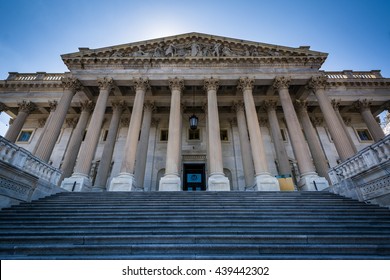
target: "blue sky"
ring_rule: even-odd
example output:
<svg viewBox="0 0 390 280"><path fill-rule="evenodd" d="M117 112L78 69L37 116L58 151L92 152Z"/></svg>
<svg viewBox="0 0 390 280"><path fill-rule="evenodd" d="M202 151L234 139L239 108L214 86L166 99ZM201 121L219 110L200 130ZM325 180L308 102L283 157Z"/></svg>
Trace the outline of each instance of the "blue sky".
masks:
<svg viewBox="0 0 390 280"><path fill-rule="evenodd" d="M310 45L312 50L330 53L323 66L322 70L353 70L358 71L381 70L383 76L390 77L390 0L325 0L266 0L226 0L222 1L204 0L181 1L169 0L106 0L0 0L0 79L6 79L9 72L27 73L40 71L51 72L63 72L67 70L60 57L61 54L75 52L81 47L97 48L190 32L197 32L294 47Z"/></svg>

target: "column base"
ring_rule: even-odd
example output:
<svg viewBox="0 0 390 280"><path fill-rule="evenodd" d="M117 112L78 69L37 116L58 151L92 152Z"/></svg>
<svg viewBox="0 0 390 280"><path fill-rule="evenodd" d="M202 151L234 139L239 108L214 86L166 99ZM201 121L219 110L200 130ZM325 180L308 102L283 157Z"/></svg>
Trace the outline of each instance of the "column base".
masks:
<svg viewBox="0 0 390 280"><path fill-rule="evenodd" d="M77 192L91 191L92 189L92 183L90 179L87 175L79 173L73 173L71 177L67 178L64 179L61 184L61 188L65 189L65 190Z"/></svg>
<svg viewBox="0 0 390 280"><path fill-rule="evenodd" d="M230 191L230 184L229 180L225 175L221 174L212 174L208 179L208 191Z"/></svg>
<svg viewBox="0 0 390 280"><path fill-rule="evenodd" d="M298 183L298 186L299 190L304 191L320 191L324 190L329 187L329 184L327 180L323 177L319 177L319 176L315 174L311 174L309 175L303 175Z"/></svg>
<svg viewBox="0 0 390 280"><path fill-rule="evenodd" d="M166 175L160 179L159 186L159 191L181 191L181 180L179 176L175 175Z"/></svg>
<svg viewBox="0 0 390 280"><path fill-rule="evenodd" d="M255 178L255 191L280 191L279 183L277 179L274 177L268 174L263 174L261 175L256 175Z"/></svg>
<svg viewBox="0 0 390 280"><path fill-rule="evenodd" d="M132 190L137 188L135 178L133 174L129 173L120 173L119 175L115 177L111 180L110 185L108 191L122 191L127 192L132 191Z"/></svg>

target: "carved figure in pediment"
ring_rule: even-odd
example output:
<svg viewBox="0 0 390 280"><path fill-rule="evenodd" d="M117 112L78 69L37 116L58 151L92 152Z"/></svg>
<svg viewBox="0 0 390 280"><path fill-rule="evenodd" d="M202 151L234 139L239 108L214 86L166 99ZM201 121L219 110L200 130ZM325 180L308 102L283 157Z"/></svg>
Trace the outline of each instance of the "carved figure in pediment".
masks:
<svg viewBox="0 0 390 280"><path fill-rule="evenodd" d="M213 46L212 55L215 56L219 57L220 53L220 49L221 45L220 43L215 43Z"/></svg>
<svg viewBox="0 0 390 280"><path fill-rule="evenodd" d="M247 46L246 48L245 46L243 55L246 56L250 56L251 54Z"/></svg>
<svg viewBox="0 0 390 280"><path fill-rule="evenodd" d="M155 49L153 55L155 57L160 57L164 56L163 51L162 45L160 43Z"/></svg>
<svg viewBox="0 0 390 280"><path fill-rule="evenodd" d="M145 56L147 54L143 51L142 51L141 47L138 47L138 50L134 52L133 51L133 56L137 57L141 56Z"/></svg>
<svg viewBox="0 0 390 280"><path fill-rule="evenodd" d="M257 50L258 49L254 47L254 48L251 49L250 54L252 56L258 56L259 54Z"/></svg>
<svg viewBox="0 0 390 280"><path fill-rule="evenodd" d="M229 47L225 46L222 49L222 55L227 57L236 56L236 55Z"/></svg>
<svg viewBox="0 0 390 280"><path fill-rule="evenodd" d="M167 56L171 56L172 57L176 55L176 48L174 44L173 43L169 44L169 45L165 51L165 55Z"/></svg>
<svg viewBox="0 0 390 280"><path fill-rule="evenodd" d="M191 46L191 56L199 56L199 52L200 54L202 53L200 45L194 40L193 39Z"/></svg>
<svg viewBox="0 0 390 280"><path fill-rule="evenodd" d="M112 57L123 57L123 53L122 52L118 50L119 51L115 51L111 56Z"/></svg>

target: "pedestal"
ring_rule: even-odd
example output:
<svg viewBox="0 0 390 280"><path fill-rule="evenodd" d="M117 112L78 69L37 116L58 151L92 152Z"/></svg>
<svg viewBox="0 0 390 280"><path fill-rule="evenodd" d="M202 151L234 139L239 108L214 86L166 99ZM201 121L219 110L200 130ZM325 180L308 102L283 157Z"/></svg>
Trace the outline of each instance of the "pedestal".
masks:
<svg viewBox="0 0 390 280"><path fill-rule="evenodd" d="M255 187L255 191L280 191L279 183L277 179L274 177L270 175L266 174L261 174L263 175L259 175L255 176L255 183L256 183Z"/></svg>
<svg viewBox="0 0 390 280"><path fill-rule="evenodd" d="M125 191L127 192L137 188L135 178L133 174L127 173L120 173L118 176L113 178L110 184L108 191Z"/></svg>
<svg viewBox="0 0 390 280"><path fill-rule="evenodd" d="M303 175L298 183L298 188L303 191L321 191L329 187L329 183L328 182L324 177L320 177L317 175L313 175L309 174L311 175Z"/></svg>
<svg viewBox="0 0 390 280"><path fill-rule="evenodd" d="M229 179L225 176L221 174L214 174L210 176L208 180L208 191L230 191L230 184Z"/></svg>
<svg viewBox="0 0 390 280"><path fill-rule="evenodd" d="M91 191L92 189L92 183L89 177L88 177L84 174L78 173L74 173L71 177L67 178L64 179L61 185L61 188L65 189L65 190L77 192Z"/></svg>
<svg viewBox="0 0 390 280"><path fill-rule="evenodd" d="M175 175L166 175L160 179L159 187L159 191L181 191L181 181L179 176Z"/></svg>

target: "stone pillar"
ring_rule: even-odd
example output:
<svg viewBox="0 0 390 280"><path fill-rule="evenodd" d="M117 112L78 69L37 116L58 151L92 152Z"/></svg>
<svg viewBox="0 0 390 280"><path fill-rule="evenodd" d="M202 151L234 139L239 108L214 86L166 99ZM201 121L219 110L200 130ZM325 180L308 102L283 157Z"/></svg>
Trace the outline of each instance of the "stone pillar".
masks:
<svg viewBox="0 0 390 280"><path fill-rule="evenodd" d="M297 161L300 174L300 179L297 186L302 190L314 191L324 189L328 187L328 183L326 179L318 176L310 156L309 149L304 137L301 127L292 102L288 89L290 83L290 79L285 77L277 77L274 82L273 87L278 90L281 105L282 105L291 142L294 154Z"/></svg>
<svg viewBox="0 0 390 280"><path fill-rule="evenodd" d="M217 97L217 92L219 85L218 79L210 78L204 80L204 87L207 92L207 111L208 133L208 139L209 147L208 151L209 165L208 191L230 191L230 184L228 179L223 172L222 147L221 143L220 134L220 130L218 110Z"/></svg>
<svg viewBox="0 0 390 280"><path fill-rule="evenodd" d="M13 143L15 143L19 134L22 129L25 122L28 116L31 112L35 110L36 107L34 103L27 101L23 100L23 101L18 103L19 108L17 117L16 117L11 126L6 133L4 138Z"/></svg>
<svg viewBox="0 0 390 280"><path fill-rule="evenodd" d="M137 157L137 164L135 168L135 173L136 181L140 189L145 190L144 185L145 171L147 159L147 156L149 140L150 129L152 121L152 113L155 109L154 103L148 102L144 106L144 111L141 129L141 132Z"/></svg>
<svg viewBox="0 0 390 280"><path fill-rule="evenodd" d="M160 179L159 188L160 191L181 191L180 166L180 157L182 144L181 139L181 130L182 132L181 121L182 116L181 113L181 97L182 91L184 87L184 81L176 77L175 79L170 79L169 84L171 91L171 100L169 122L168 142L167 147L166 166L165 175Z"/></svg>
<svg viewBox="0 0 390 280"><path fill-rule="evenodd" d="M317 173L322 177L326 178L330 182L328 174L329 166L328 168L327 160L316 132L312 124L309 116L307 110L307 101L300 101L296 100L296 106L298 110L298 115L302 125L309 147L314 163Z"/></svg>
<svg viewBox="0 0 390 280"><path fill-rule="evenodd" d="M279 174L286 177L291 177L291 173L292 174L288 156L286 151L284 142L282 136L280 127L276 112L277 101L275 100L264 101L263 105L267 113L269 122L269 126L271 131L272 139L274 143L275 150L278 162L278 166Z"/></svg>
<svg viewBox="0 0 390 280"><path fill-rule="evenodd" d="M239 101L240 102L234 102L233 109L236 113L238 131L239 131L240 146L244 172L245 182L245 187L248 188L253 187L254 183L254 169L253 162L248 134L247 124L245 116L244 106L243 102Z"/></svg>
<svg viewBox="0 0 390 280"><path fill-rule="evenodd" d="M87 133L85 139L85 143L87 143L80 152L74 172L70 178L63 179L62 187L68 190L70 186L76 191L89 191L92 187L92 183L89 177L91 167L93 158L94 158L97 145L101 131L101 127L103 122L107 102L109 94L112 89L114 83L112 78L104 78L98 79L98 83L100 90L98 98L88 126Z"/></svg>
<svg viewBox="0 0 390 280"><path fill-rule="evenodd" d="M32 154L36 155L35 154L39 146L41 141L42 141L43 136L44 136L49 123L50 123L50 121L53 116L56 109L57 105L58 104L56 100L54 100L48 102L50 107L50 113L47 119L45 120L44 125L44 126L37 142L35 145L34 150L33 148Z"/></svg>
<svg viewBox="0 0 390 280"><path fill-rule="evenodd" d="M318 76L311 79L308 85L309 88L313 89L324 117L326 123L335 145L337 151L340 157L341 161L344 161L355 154L353 148L350 143L343 127L333 109L331 102L329 98L325 92L326 80L326 76Z"/></svg>
<svg viewBox="0 0 390 280"><path fill-rule="evenodd" d="M67 147L62 165L61 166L62 175L59 181L60 183L65 178L67 178L71 176L77 159L84 134L90 115L94 107L94 103L88 100L81 103L81 108L82 110L76 126L69 141L68 147ZM66 190L72 191L72 188Z"/></svg>
<svg viewBox="0 0 390 280"><path fill-rule="evenodd" d="M73 97L77 91L81 89L81 84L77 79L71 78L63 78L62 83L64 90L63 94L58 104L55 112L48 125L44 135L36 151L35 155L43 160L43 161L48 162L55 145L60 133L61 129L66 117L67 112L69 108Z"/></svg>
<svg viewBox="0 0 390 280"><path fill-rule="evenodd" d="M375 142L377 142L381 140L381 139L385 137L385 135L383 131L375 119L370 109L371 102L366 99L362 99L364 100L359 100L356 102L356 106L360 111L362 117L367 126L368 129L373 137Z"/></svg>
<svg viewBox="0 0 390 280"><path fill-rule="evenodd" d="M336 114L340 122L344 129L349 141L352 148L353 148L355 154L357 151L357 149L355 145L349 132L348 131L347 127L340 113L339 108L340 103L334 99L333 100L332 98L331 103Z"/></svg>
<svg viewBox="0 0 390 280"><path fill-rule="evenodd" d="M246 117L248 125L252 155L254 163L255 173L255 190L260 191L280 191L278 180L269 173L265 151L264 145L261 133L257 114L255 105L252 93L254 82L254 80L247 77L245 78L241 78L239 81L238 89L242 91L243 93L245 107Z"/></svg>
<svg viewBox="0 0 390 280"><path fill-rule="evenodd" d="M108 133L105 144L103 150L94 185L93 191L106 191L106 186L107 180L109 173L114 149L118 130L121 116L123 111L126 109L126 104L123 100L118 102L112 102L113 114L110 123Z"/></svg>
<svg viewBox="0 0 390 280"><path fill-rule="evenodd" d="M134 80L134 85L136 94L133 105L133 109L131 115L130 123L125 146L124 155L121 166L121 170L119 175L113 178L110 184L109 191L127 191L136 190L138 186L134 176L135 170L135 164L138 142L139 134L141 126L142 116L144 104L144 99L146 90L150 87L149 84L148 79L138 78Z"/></svg>

